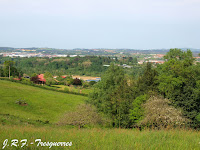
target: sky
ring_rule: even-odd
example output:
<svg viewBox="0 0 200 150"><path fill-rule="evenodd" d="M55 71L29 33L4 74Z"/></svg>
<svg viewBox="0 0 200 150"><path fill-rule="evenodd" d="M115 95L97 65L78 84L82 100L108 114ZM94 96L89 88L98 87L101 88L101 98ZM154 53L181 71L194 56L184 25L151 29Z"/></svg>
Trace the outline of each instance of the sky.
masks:
<svg viewBox="0 0 200 150"><path fill-rule="evenodd" d="M45 47L65 49L82 48L120 48L143 49L177 48L200 48L200 0L0 0L0 47L13 47L17 48L34 47Z"/></svg>

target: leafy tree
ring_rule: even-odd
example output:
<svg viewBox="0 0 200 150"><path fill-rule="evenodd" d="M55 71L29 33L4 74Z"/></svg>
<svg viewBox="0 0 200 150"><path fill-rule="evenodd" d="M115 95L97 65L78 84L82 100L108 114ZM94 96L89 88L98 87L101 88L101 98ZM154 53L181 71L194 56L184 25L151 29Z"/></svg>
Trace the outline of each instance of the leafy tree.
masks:
<svg viewBox="0 0 200 150"><path fill-rule="evenodd" d="M161 128L174 127L178 127L185 126L191 120L189 120L183 116L182 112L180 110L176 109L172 106L170 106L170 102L168 99L164 99L161 97L156 96L158 97L152 96L154 97L150 97L150 98L144 105L145 117L137 124L139 125L146 126L152 128L156 128L160 129Z"/></svg>
<svg viewBox="0 0 200 150"><path fill-rule="evenodd" d="M49 85L53 85L57 84L57 83L54 78L49 78L51 77L47 78L46 79L46 83L44 84L51 86Z"/></svg>
<svg viewBox="0 0 200 150"><path fill-rule="evenodd" d="M116 127L128 127L129 125L129 110L131 106L133 94L131 90L130 85L128 85L128 82L124 72L122 68L114 65L115 64L111 64L111 65L106 72L102 77L100 82L99 82L94 86L95 88L94 92L89 96L89 100L88 101L89 103L94 105L97 107L98 111L102 112L108 116L109 116L112 121L112 125Z"/></svg>
<svg viewBox="0 0 200 150"><path fill-rule="evenodd" d="M34 73L30 76L32 77L36 77L37 75L38 74Z"/></svg>
<svg viewBox="0 0 200 150"><path fill-rule="evenodd" d="M137 123L143 119L144 111L143 106L142 108L143 103L147 100L147 95L145 94L146 95L141 95L136 98L133 102L132 104L133 106L131 110L130 108L130 120L131 120L133 124Z"/></svg>
<svg viewBox="0 0 200 150"><path fill-rule="evenodd" d="M170 49L170 50L164 57L165 59L170 60L179 60L184 62L184 65L188 66L193 64L195 59L193 57L191 50L183 51L180 49Z"/></svg>
<svg viewBox="0 0 200 150"><path fill-rule="evenodd" d="M87 82L83 82L82 86L84 87L82 88L86 88L89 87L89 83Z"/></svg>
<svg viewBox="0 0 200 150"><path fill-rule="evenodd" d="M45 79L50 78L52 78L54 76L49 72L48 71L44 73L44 77Z"/></svg>
<svg viewBox="0 0 200 150"><path fill-rule="evenodd" d="M90 81L89 84L91 86L95 85L97 82L95 81Z"/></svg>
<svg viewBox="0 0 200 150"><path fill-rule="evenodd" d="M132 64L137 64L138 62L137 58L135 56L132 61L134 63Z"/></svg>
<svg viewBox="0 0 200 150"><path fill-rule="evenodd" d="M73 79L71 76L67 76L65 82L66 85L72 85L74 80Z"/></svg>
<svg viewBox="0 0 200 150"><path fill-rule="evenodd" d="M82 85L82 81L80 79L76 78L74 79L72 84L75 85Z"/></svg>
<svg viewBox="0 0 200 150"><path fill-rule="evenodd" d="M91 66L92 62L90 60L86 60L88 61L85 61L82 63L85 69L86 68L87 68Z"/></svg>
<svg viewBox="0 0 200 150"><path fill-rule="evenodd" d="M152 91L156 90L156 78L157 74L156 70L152 67L152 64L148 62L145 67L144 72L138 79L137 82L137 87L138 95L142 95L146 93L151 90Z"/></svg>
<svg viewBox="0 0 200 150"><path fill-rule="evenodd" d="M194 59L190 50L189 49L186 53L178 49L171 49L167 54L165 58L169 60L162 65L158 66L157 70L158 74L157 79L158 88L159 92L165 96L163 97L169 98L172 102L172 104L178 108L182 108L183 110L184 115L188 117L190 119L196 122L196 117L198 114L200 110L200 100L199 96L200 96L199 88L200 72L199 65L194 65L193 63Z"/></svg>
<svg viewBox="0 0 200 150"><path fill-rule="evenodd" d="M58 124L63 125L72 125L80 127L78 128L82 128L86 125L93 125L101 123L102 121L101 117L96 113L95 109L90 106L91 105L81 104L83 105L79 105L75 111L66 113L61 119Z"/></svg>
<svg viewBox="0 0 200 150"><path fill-rule="evenodd" d="M16 76L19 76L20 73L18 71L14 66L15 62L13 61L6 61L5 60L3 69L4 75L5 77L9 77L9 70L10 72L10 76L14 76L12 77ZM21 73L22 75L22 72Z"/></svg>
<svg viewBox="0 0 200 150"><path fill-rule="evenodd" d="M34 76L30 78L30 82L31 80L32 82L37 84L39 80L38 76Z"/></svg>
<svg viewBox="0 0 200 150"><path fill-rule="evenodd" d="M4 75L3 69L0 68L0 77L3 77Z"/></svg>

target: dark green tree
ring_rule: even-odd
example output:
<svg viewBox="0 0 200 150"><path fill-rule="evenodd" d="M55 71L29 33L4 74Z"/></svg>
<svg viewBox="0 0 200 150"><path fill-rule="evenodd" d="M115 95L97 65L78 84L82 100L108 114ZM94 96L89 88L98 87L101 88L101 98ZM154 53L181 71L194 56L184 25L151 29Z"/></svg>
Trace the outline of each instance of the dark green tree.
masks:
<svg viewBox="0 0 200 150"><path fill-rule="evenodd" d="M173 105L182 109L185 116L186 116L190 119L196 122L196 117L199 113L200 109L200 89L199 85L200 81L200 64L194 65L194 59L190 50L185 51L187 52L182 51L179 49L171 49L167 54L165 57L168 61L167 61L162 65L158 66L157 70L158 72L157 82L158 84L158 89L163 95L171 100Z"/></svg>
<svg viewBox="0 0 200 150"><path fill-rule="evenodd" d="M142 95L148 93L150 91L155 91L157 87L156 84L156 77L157 73L155 69L153 68L152 64L148 62L145 67L144 69L144 73L139 77L137 81L137 85L138 95Z"/></svg>
<svg viewBox="0 0 200 150"><path fill-rule="evenodd" d="M13 77L21 75L20 74L18 71L14 66L15 62L13 61L6 61L5 60L3 70L5 78L6 77L13 76Z"/></svg>
<svg viewBox="0 0 200 150"><path fill-rule="evenodd" d="M122 68L113 64L111 64L111 65L101 79L101 81L96 84L94 92L89 96L89 98L88 102L96 106L98 110L98 111L102 112L108 116L112 121L112 126L117 127L128 127L129 125L129 109L130 109L133 98L133 94L130 87L132 85L128 81Z"/></svg>

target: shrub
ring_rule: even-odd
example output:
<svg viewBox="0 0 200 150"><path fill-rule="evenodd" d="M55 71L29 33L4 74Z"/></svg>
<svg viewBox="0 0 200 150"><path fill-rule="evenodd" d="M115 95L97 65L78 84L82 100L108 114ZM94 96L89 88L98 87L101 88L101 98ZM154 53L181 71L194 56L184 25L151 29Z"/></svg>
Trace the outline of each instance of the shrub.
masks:
<svg viewBox="0 0 200 150"><path fill-rule="evenodd" d="M83 82L82 86L84 87L82 88L86 88L89 87L89 83L87 82Z"/></svg>
<svg viewBox="0 0 200 150"><path fill-rule="evenodd" d="M46 85L55 85L57 82L56 83L55 79L51 78L46 78Z"/></svg>
<svg viewBox="0 0 200 150"><path fill-rule="evenodd" d="M190 121L184 117L183 116L181 111L179 110L178 110L172 106L170 106L170 101L161 97L156 97L152 96L144 105L145 115L144 119L139 122L138 125L146 126L152 128L156 128L161 129L159 128L174 127L180 127L185 125L185 124Z"/></svg>
<svg viewBox="0 0 200 150"><path fill-rule="evenodd" d="M27 105L27 102L23 99L19 99L14 103L21 105Z"/></svg>
<svg viewBox="0 0 200 150"><path fill-rule="evenodd" d="M89 85L92 86L98 82L94 81L91 81L90 80Z"/></svg>
<svg viewBox="0 0 200 150"><path fill-rule="evenodd" d="M196 116L196 120L200 123L200 113Z"/></svg>
<svg viewBox="0 0 200 150"><path fill-rule="evenodd" d="M95 110L95 109L90 106L91 105L81 104L83 105L79 105L75 111L66 113L61 119L58 124L61 125L71 125L78 126L80 128L84 127L86 125L94 125L102 122L102 119L101 118Z"/></svg>
<svg viewBox="0 0 200 150"><path fill-rule="evenodd" d="M69 88L67 87L66 87L63 89L65 90L63 91L68 93L69 92Z"/></svg>
<svg viewBox="0 0 200 150"><path fill-rule="evenodd" d="M73 80L73 85L82 85L82 81L81 80L76 78L76 79Z"/></svg>
<svg viewBox="0 0 200 150"><path fill-rule="evenodd" d="M22 78L21 83L29 85L33 82L30 81L30 79Z"/></svg>

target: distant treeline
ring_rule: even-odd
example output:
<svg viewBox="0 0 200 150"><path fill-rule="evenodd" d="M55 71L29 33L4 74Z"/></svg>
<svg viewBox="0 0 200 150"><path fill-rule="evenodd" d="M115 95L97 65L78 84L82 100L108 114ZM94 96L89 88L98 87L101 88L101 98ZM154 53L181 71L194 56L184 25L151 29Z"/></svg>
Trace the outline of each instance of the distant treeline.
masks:
<svg viewBox="0 0 200 150"><path fill-rule="evenodd" d="M138 66L137 65L137 58L129 57L124 57L120 59L116 58L95 56L88 56L82 57L76 56L78 57L51 58L45 57L47 58L30 57L32 58L19 58L21 57L15 58L5 57L1 57L0 62L1 68L3 68L3 65L5 61L13 61L15 62L14 67L26 74L30 76L34 73L40 74L41 73L49 72L54 75L66 75L64 74L71 75L75 75L73 74L80 75L97 76L101 76L107 69L108 67L102 65L110 65L111 62L120 65L125 64ZM130 71L130 69L128 70L129 74L133 72L135 73L138 72L133 69L131 69L135 71ZM137 66L136 70L139 70Z"/></svg>

